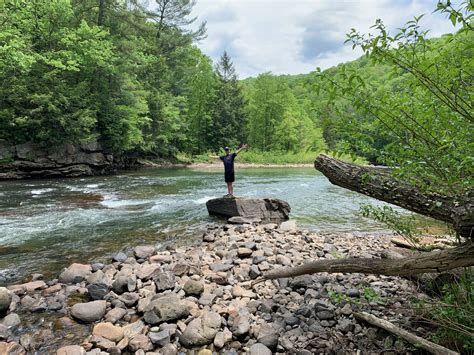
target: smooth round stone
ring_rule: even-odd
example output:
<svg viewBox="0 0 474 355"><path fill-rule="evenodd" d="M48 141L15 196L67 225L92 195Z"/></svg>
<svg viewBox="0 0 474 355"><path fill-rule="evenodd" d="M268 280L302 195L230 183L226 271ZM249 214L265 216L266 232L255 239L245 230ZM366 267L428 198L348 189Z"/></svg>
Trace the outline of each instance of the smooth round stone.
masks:
<svg viewBox="0 0 474 355"><path fill-rule="evenodd" d="M272 353L272 352L269 348L264 345L260 343L256 343L250 347L249 352L250 355L271 355Z"/></svg>
<svg viewBox="0 0 474 355"><path fill-rule="evenodd" d="M123 328L116 326L115 326L111 323L99 323L94 326L93 331L93 335L95 335L103 337L116 343L120 341L124 336L124 332Z"/></svg>
<svg viewBox="0 0 474 355"><path fill-rule="evenodd" d="M93 322L99 320L104 316L106 309L106 301L102 300L98 301L94 301L85 303L78 303L74 305L71 309L71 315L78 320L85 322Z"/></svg>

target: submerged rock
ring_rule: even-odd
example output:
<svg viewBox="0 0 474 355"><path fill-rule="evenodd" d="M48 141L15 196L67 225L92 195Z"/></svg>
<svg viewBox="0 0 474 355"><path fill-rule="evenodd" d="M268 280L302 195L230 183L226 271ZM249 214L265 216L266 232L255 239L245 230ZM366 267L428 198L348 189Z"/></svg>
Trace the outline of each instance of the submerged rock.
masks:
<svg viewBox="0 0 474 355"><path fill-rule="evenodd" d="M288 220L291 208L287 202L279 199L234 198L229 198L218 198L209 200L206 202L206 206L210 215L213 215L225 217L233 217L238 216L246 218L261 219L259 220L270 222L279 222Z"/></svg>

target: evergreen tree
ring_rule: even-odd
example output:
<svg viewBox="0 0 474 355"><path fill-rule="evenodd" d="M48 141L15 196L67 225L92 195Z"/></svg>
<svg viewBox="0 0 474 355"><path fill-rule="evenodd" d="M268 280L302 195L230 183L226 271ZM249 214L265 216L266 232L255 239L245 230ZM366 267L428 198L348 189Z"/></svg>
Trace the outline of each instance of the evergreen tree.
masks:
<svg viewBox="0 0 474 355"><path fill-rule="evenodd" d="M225 51L216 66L217 82L217 93L213 113L213 126L214 134L210 140L210 145L213 150L218 150L225 146L235 146L241 143L245 140L245 126L246 122L245 107L246 103L240 86L237 80L237 75L230 57Z"/></svg>

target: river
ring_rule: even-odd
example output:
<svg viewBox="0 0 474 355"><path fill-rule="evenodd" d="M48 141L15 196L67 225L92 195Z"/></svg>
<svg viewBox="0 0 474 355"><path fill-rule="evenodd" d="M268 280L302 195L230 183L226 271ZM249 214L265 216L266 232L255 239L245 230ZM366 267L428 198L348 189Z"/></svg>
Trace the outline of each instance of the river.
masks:
<svg viewBox="0 0 474 355"><path fill-rule="evenodd" d="M205 225L212 220L207 214L205 203L208 199L224 195L226 191L221 170L167 169L147 169L110 176L89 178L11 181L0 182L0 284L24 281L33 273L43 273L47 277L55 277L63 267L73 262L88 263L94 261L107 261L115 252L128 249L139 244L156 244L166 248L166 243L192 243L198 241ZM324 176L310 168L238 169L235 191L238 196L280 198L289 202L292 209L291 216L304 229L327 232L348 231L385 231L384 227L359 215L359 205L366 203L381 204L374 200L330 184Z"/></svg>

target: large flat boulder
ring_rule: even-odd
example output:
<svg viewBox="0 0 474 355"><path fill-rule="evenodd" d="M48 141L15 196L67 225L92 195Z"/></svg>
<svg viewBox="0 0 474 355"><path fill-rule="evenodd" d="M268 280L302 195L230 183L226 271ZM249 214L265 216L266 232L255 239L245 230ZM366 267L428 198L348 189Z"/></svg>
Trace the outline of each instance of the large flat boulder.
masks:
<svg viewBox="0 0 474 355"><path fill-rule="evenodd" d="M287 202L279 199L273 199L267 198L263 199L251 198L234 198L225 197L208 200L206 206L210 215L225 217L229 218L230 217L240 216L246 218L252 218L259 219L266 222L281 222L289 219L289 215L291 208Z"/></svg>

